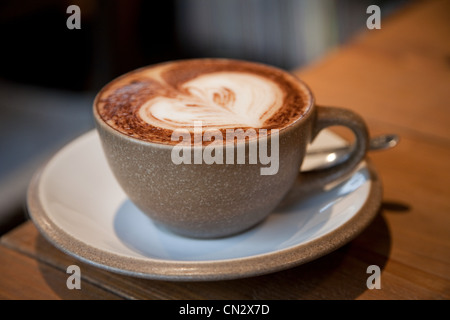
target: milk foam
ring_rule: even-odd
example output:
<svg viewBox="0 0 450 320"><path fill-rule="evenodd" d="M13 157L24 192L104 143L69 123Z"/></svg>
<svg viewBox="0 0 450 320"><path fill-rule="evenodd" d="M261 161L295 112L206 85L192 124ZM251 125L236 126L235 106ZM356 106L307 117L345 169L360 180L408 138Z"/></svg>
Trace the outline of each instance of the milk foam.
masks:
<svg viewBox="0 0 450 320"><path fill-rule="evenodd" d="M175 97L158 96L144 103L139 110L139 116L145 122L156 127L174 130L178 128L189 128L193 129L194 121L201 121L204 127L221 129L241 127L248 127L259 128L282 106L284 94L278 84L267 78L262 77L256 74L237 72L215 72L204 74L184 83Z"/></svg>
<svg viewBox="0 0 450 320"><path fill-rule="evenodd" d="M194 133L195 123L200 123L205 132L218 129L223 133L229 129L242 129L246 128L261 129L283 129L304 116L312 104L312 97L307 88L295 77L280 69L255 63L226 59L194 59L169 62L138 69L114 80L105 86L97 96L95 102L95 111L104 122L114 129L128 136L146 141L172 145L178 142L172 140L172 135L175 130L181 128Z"/></svg>

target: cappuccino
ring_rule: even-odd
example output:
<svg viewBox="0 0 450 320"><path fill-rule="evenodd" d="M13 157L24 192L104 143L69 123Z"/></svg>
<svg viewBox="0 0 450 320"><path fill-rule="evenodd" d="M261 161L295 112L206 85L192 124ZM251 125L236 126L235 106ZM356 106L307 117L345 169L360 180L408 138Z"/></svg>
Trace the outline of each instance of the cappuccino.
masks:
<svg viewBox="0 0 450 320"><path fill-rule="evenodd" d="M198 59L169 62L136 70L114 80L103 88L96 97L93 108L96 125L109 166L129 199L158 225L185 236L205 238L228 236L245 230L259 223L284 199L298 199L319 190L354 170L364 157L369 143L367 128L362 118L350 110L315 105L312 93L305 84L287 72L262 64L222 59ZM347 126L355 135L354 149L347 160L334 168L298 174L306 152L307 146L322 129L334 125Z"/></svg>
<svg viewBox="0 0 450 320"><path fill-rule="evenodd" d="M277 68L255 63L224 59L197 59L176 61L143 68L133 71L115 80L102 89L97 97L95 106L101 119L114 129L128 136L145 141L164 144L177 144L171 138L174 131L178 129L184 129L194 133L194 123L200 121L205 130L219 130L224 133L230 129L281 129L288 126L303 116L311 104L312 97L295 77Z"/></svg>

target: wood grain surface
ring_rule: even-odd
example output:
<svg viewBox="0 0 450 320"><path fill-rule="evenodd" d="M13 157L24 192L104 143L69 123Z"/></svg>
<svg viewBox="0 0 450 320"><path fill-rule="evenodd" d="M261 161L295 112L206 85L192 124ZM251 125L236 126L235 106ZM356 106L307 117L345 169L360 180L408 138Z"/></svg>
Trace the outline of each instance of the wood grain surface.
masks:
<svg viewBox="0 0 450 320"><path fill-rule="evenodd" d="M382 22L381 30L365 31L344 47L337 49L310 66L295 72L315 92L317 104L346 107L356 111L366 119L372 135L383 133L398 133L401 138L399 146L387 151L372 152L368 155L380 174L384 188L382 207L374 222L353 241L332 253L310 263L284 271L262 276L236 280L209 282L173 282L146 280L111 273L82 263L56 249L41 236L31 222L27 222L2 237L0 249L0 298L5 299L446 299L450 299L450 55L450 1L418 1ZM73 264L79 265L82 273L82 290L68 290L65 284L67 267ZM381 289L369 290L365 284L368 276L366 272L368 265L378 265L381 269Z"/></svg>

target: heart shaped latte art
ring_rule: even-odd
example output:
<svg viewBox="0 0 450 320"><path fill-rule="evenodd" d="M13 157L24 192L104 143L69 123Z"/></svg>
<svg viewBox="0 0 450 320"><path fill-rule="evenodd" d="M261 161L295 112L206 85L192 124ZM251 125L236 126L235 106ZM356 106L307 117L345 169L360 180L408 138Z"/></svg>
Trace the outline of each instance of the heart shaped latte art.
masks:
<svg viewBox="0 0 450 320"><path fill-rule="evenodd" d="M202 75L184 83L175 97L158 96L153 98L142 105L139 111L140 118L147 123L154 126L173 130L180 128L186 128L193 131L194 121L201 121L203 127L222 129L245 127L262 128L265 122L283 105L284 95L278 84L268 78L264 78L255 74L239 72L216 72Z"/></svg>

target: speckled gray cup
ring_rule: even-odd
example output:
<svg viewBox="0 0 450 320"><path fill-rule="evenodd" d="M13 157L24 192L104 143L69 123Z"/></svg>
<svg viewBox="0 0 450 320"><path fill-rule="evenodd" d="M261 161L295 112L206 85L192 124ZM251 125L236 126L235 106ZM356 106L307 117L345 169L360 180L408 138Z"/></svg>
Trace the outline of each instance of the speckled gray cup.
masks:
<svg viewBox="0 0 450 320"><path fill-rule="evenodd" d="M203 238L209 238L229 236L248 229L264 220L283 199L300 197L329 183L351 172L365 156L368 146L368 132L364 121L352 111L340 108L316 106L311 92L308 87L299 80L303 89L310 97L306 113L296 121L279 131L279 171L273 175L261 175L260 169L268 166L261 164L249 164L247 151L245 164L174 164L171 160L172 145L159 144L132 138L112 128L101 119L94 105L94 116L97 128L107 160L117 180L132 202L157 224L169 230L184 236ZM350 128L356 137L352 153L347 161L332 168L300 174L299 170L305 154L307 145L322 129L334 125L341 125ZM252 143L260 143L269 136L245 142L246 151Z"/></svg>

